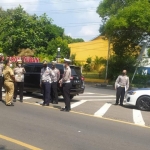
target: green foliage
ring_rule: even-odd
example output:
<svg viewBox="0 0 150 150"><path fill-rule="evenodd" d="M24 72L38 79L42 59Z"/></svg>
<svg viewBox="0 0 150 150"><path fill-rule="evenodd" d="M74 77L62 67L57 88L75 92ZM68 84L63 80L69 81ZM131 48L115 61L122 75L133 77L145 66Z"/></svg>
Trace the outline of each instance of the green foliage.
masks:
<svg viewBox="0 0 150 150"><path fill-rule="evenodd" d="M89 56L86 61L86 63L91 64L92 60L91 56L90 58Z"/></svg>
<svg viewBox="0 0 150 150"><path fill-rule="evenodd" d="M95 56L95 58L93 63L94 67L93 65L94 68L93 69L98 71L99 72L101 67L105 65L106 63L106 59L105 59L101 57Z"/></svg>
<svg viewBox="0 0 150 150"><path fill-rule="evenodd" d="M132 56L124 56L120 57L116 56L111 56L109 60L108 71L108 78L111 80L116 80L117 77L120 73L121 75L122 70L125 70L123 69L127 70L128 74L129 76L129 74L133 74L135 70L135 66L136 68L135 63L136 63L134 57Z"/></svg>
<svg viewBox="0 0 150 150"><path fill-rule="evenodd" d="M11 56L12 55L18 55L19 52L20 54L20 49L27 49L34 50L34 54L35 56L39 55L43 55L40 57L47 57L51 60L52 59L48 57L52 57L55 58L57 54L57 48L60 47L61 49L61 57L65 57L69 58L70 54L70 50L68 47L68 43L81 42L84 40L80 39L74 39L69 36L64 36L64 29L52 23L54 21L45 14L38 16L34 14L35 15L30 15L20 6L14 9L3 10L4 9L0 8L0 22L1 20L0 31L1 35L0 36L0 49L1 53L2 51L7 55Z"/></svg>
<svg viewBox="0 0 150 150"><path fill-rule="evenodd" d="M68 46L67 40L64 39L60 37L55 38L57 39L52 39L49 43L48 41L47 54L55 57L56 59L57 55L57 49L60 48L61 59L62 58L69 58L70 54L70 48Z"/></svg>
<svg viewBox="0 0 150 150"><path fill-rule="evenodd" d="M75 60L76 54L71 54L70 59L73 65L74 63L75 65Z"/></svg>
<svg viewBox="0 0 150 150"><path fill-rule="evenodd" d="M75 39L69 36L65 35L64 38L65 39L68 41L68 44L73 43L84 42L84 40L80 38L77 38Z"/></svg>
<svg viewBox="0 0 150 150"><path fill-rule="evenodd" d="M147 51L148 57L150 57L150 47Z"/></svg>

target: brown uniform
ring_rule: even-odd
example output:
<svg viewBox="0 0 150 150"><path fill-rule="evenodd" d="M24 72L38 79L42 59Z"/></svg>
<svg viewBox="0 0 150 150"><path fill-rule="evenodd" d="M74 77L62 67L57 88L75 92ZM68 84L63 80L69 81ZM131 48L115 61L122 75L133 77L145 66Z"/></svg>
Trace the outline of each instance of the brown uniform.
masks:
<svg viewBox="0 0 150 150"><path fill-rule="evenodd" d="M3 71L4 80L4 84L6 92L5 101L6 101L6 105L11 105L13 97L14 91L14 83L12 77L13 75L14 77L14 73L12 69L8 66L6 66Z"/></svg>
<svg viewBox="0 0 150 150"><path fill-rule="evenodd" d="M3 79L3 62L0 62L0 100L2 100L2 93Z"/></svg>
<svg viewBox="0 0 150 150"><path fill-rule="evenodd" d="M14 68L15 82L14 86L15 84L14 98L14 102L16 101L17 93L19 88L19 91L20 101L23 101L23 95L24 81L24 75L25 71L24 67L17 67L15 68Z"/></svg>

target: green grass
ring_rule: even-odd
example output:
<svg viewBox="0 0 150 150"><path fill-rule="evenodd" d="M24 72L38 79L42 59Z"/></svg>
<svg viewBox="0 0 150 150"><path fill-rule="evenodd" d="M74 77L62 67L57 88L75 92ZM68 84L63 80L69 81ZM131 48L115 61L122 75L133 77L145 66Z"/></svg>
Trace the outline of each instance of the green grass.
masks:
<svg viewBox="0 0 150 150"><path fill-rule="evenodd" d="M101 79L103 77L99 76L99 73L92 72L88 72L88 73L83 72L83 76L86 78L95 79Z"/></svg>

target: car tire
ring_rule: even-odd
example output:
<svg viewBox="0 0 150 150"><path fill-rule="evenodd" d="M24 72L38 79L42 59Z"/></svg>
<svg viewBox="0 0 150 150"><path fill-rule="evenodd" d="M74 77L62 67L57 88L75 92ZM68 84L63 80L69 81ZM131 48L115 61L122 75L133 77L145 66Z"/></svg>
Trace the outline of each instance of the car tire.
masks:
<svg viewBox="0 0 150 150"><path fill-rule="evenodd" d="M138 109L145 111L146 111L150 110L150 97L148 96L143 96L139 98L138 99L136 105Z"/></svg>

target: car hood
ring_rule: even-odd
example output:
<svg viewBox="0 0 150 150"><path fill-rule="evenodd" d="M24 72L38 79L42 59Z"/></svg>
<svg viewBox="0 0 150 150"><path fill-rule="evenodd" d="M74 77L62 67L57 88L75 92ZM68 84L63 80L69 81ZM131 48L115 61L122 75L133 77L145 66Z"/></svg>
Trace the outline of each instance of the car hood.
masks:
<svg viewBox="0 0 150 150"><path fill-rule="evenodd" d="M128 92L139 91L150 91L150 88L139 88L137 89L133 89Z"/></svg>

